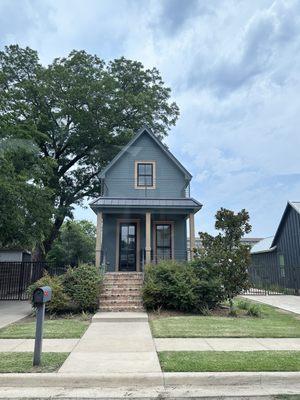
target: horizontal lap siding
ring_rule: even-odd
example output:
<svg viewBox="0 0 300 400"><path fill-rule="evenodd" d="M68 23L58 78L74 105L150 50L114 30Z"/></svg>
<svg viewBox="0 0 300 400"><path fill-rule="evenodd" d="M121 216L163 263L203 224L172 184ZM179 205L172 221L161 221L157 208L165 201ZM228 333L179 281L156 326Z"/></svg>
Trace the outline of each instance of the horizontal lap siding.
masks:
<svg viewBox="0 0 300 400"><path fill-rule="evenodd" d="M183 173L176 165L148 135L143 134L128 150L111 168L107 173L105 180L105 197L134 197L141 198L145 197L154 198L173 198L184 197L185 178ZM135 173L135 161L156 161L156 189L149 189L146 191L143 189L135 189L134 185L135 183L134 177Z"/></svg>

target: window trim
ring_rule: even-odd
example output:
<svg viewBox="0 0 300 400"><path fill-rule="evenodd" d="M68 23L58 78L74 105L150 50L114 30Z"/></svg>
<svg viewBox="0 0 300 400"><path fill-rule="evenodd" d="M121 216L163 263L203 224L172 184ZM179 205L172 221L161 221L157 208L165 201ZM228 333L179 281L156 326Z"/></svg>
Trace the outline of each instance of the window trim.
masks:
<svg viewBox="0 0 300 400"><path fill-rule="evenodd" d="M156 189L156 161L140 160L136 160L134 169L135 171L135 189L143 189L141 190L150 189ZM138 185L138 165L141 164L151 164L152 166L152 186L142 186Z"/></svg>

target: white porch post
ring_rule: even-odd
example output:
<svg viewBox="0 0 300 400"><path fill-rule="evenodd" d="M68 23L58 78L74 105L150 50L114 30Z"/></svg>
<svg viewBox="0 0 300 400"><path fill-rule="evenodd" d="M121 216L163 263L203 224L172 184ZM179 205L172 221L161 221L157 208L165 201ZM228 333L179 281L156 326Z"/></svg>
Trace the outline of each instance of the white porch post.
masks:
<svg viewBox="0 0 300 400"><path fill-rule="evenodd" d="M194 215L195 214L191 213L189 215L189 226L190 244L190 257L192 261L194 257L193 249L195 248L195 232L194 219Z"/></svg>
<svg viewBox="0 0 300 400"><path fill-rule="evenodd" d="M102 243L102 237L103 217L103 213L98 211L97 216L96 236L96 250L95 263L97 268L100 268L101 257Z"/></svg>
<svg viewBox="0 0 300 400"><path fill-rule="evenodd" d="M151 262L151 212L146 212L146 249L145 247L146 253L146 260L145 258L146 264L152 263Z"/></svg>

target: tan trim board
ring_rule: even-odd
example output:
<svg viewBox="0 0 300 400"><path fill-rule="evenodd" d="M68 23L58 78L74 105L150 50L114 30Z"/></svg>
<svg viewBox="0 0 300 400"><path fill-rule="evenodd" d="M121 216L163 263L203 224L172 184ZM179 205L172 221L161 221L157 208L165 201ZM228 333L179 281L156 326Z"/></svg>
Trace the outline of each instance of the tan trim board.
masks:
<svg viewBox="0 0 300 400"><path fill-rule="evenodd" d="M136 271L140 273L140 260L139 256L140 246L140 219L117 219L116 234L116 248L115 261L116 259L115 271L118 272L119 270L119 244L120 228L120 224L123 223L136 223L137 227L136 238Z"/></svg>

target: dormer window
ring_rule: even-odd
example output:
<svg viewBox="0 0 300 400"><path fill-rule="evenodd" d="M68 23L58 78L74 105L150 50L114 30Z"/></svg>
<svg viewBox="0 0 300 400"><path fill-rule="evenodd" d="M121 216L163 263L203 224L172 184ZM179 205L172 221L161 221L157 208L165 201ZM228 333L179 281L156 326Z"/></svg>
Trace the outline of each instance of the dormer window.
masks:
<svg viewBox="0 0 300 400"><path fill-rule="evenodd" d="M135 161L135 188L138 189L155 189L155 176L156 170L154 161Z"/></svg>

